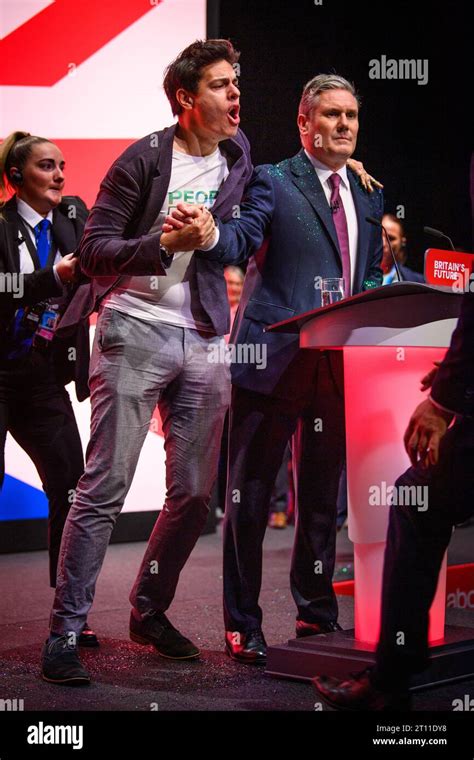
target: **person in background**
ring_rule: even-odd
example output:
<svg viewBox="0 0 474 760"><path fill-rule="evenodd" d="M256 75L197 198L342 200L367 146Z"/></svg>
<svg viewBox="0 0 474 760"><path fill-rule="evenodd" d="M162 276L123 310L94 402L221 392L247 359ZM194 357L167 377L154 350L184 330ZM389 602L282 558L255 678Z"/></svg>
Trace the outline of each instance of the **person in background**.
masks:
<svg viewBox="0 0 474 760"><path fill-rule="evenodd" d="M425 283L424 276L406 266L407 255L406 252L406 238L403 225L400 219L392 214L383 214L382 223L386 230L392 246L393 252L398 263L401 275L404 281ZM383 234L383 253L381 267L383 274L383 285L390 284L398 279L390 249L385 234Z"/></svg>
<svg viewBox="0 0 474 760"><path fill-rule="evenodd" d="M289 471L292 467L291 446L288 444L285 450L280 468L279 469L276 478L270 501L270 514L268 524L270 528L282 530L286 528L288 524L288 509L290 501L290 484Z"/></svg>
<svg viewBox="0 0 474 760"><path fill-rule="evenodd" d="M81 237L88 212L84 202L77 196L63 196L65 161L60 149L48 139L17 130L0 144L0 188L3 201L0 210L0 424L1 467L0 486L4 478L4 448L8 431L33 461L40 477L48 500L48 537L50 586L55 587L61 537L74 490L83 471L83 455L81 441L69 396L64 385L75 379L77 399L82 400L89 395L87 383L89 351L88 326L82 323L66 340L56 338L55 329L73 293L78 273L78 261L74 253ZM97 646L98 640L85 621L78 639L80 645Z"/></svg>
<svg viewBox="0 0 474 760"><path fill-rule="evenodd" d="M230 265L224 268L224 275L226 282L227 290L227 294L230 310L230 317L231 331L240 301L244 279L244 273L240 267Z"/></svg>

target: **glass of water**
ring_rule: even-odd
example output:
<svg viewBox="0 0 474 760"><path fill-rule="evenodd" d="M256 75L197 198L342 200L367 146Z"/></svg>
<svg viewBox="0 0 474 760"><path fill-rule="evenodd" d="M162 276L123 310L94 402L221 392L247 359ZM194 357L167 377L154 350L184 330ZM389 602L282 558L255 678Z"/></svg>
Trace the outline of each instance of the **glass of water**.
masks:
<svg viewBox="0 0 474 760"><path fill-rule="evenodd" d="M330 305L342 300L344 297L344 278L322 278L322 288L321 301L323 307Z"/></svg>

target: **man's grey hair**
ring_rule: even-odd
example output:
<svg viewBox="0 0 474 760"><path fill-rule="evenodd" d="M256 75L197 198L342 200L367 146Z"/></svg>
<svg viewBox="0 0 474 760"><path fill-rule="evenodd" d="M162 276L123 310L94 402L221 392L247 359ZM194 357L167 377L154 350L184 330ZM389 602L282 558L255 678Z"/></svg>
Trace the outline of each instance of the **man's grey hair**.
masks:
<svg viewBox="0 0 474 760"><path fill-rule="evenodd" d="M229 274L232 274L236 276L243 282L243 281L245 277L244 273L240 267L232 265L229 265L225 267L225 272L229 272Z"/></svg>
<svg viewBox="0 0 474 760"><path fill-rule="evenodd" d="M334 89L344 89L350 92L356 99L360 108L361 102L359 97L356 92L354 84L337 74L319 74L305 84L299 106L299 113L309 116L312 110L318 106L321 92Z"/></svg>

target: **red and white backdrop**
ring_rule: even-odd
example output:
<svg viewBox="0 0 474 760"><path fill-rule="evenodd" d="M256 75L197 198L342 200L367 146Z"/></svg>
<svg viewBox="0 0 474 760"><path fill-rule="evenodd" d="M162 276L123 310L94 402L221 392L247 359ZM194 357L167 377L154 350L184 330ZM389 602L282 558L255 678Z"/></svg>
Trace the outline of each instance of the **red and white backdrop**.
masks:
<svg viewBox="0 0 474 760"><path fill-rule="evenodd" d="M206 0L22 0L1 0L0 31L0 137L4 137L14 130L23 130L52 139L62 149L66 163L66 193L81 196L89 207L93 204L101 180L113 160L134 140L172 123L173 117L162 87L163 72L167 64L187 45L206 36ZM46 517L47 505L35 467L24 453L9 436L6 447L6 480L0 499L0 521ZM123 511L143 511L161 508L165 492L163 442L158 415L153 420L143 449L135 479ZM84 445L88 442L90 410L89 402L76 403L74 389L69 388Z"/></svg>

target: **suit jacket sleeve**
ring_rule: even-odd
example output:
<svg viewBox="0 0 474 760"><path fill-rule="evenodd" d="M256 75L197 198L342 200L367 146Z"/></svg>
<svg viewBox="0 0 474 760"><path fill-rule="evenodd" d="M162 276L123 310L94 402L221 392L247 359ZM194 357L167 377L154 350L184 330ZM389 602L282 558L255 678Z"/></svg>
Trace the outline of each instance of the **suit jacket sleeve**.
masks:
<svg viewBox="0 0 474 760"><path fill-rule="evenodd" d="M103 181L95 204L88 218L79 250L81 268L85 274L91 277L130 275L166 275L166 268L162 261L160 251L160 241L161 233L154 233L131 239L126 239L126 231L142 202L141 189L136 179L117 162L111 168Z"/></svg>
<svg viewBox="0 0 474 760"><path fill-rule="evenodd" d="M215 247L207 251L199 251L197 255L220 262L225 265L236 264L245 260L260 248L266 236L273 213L275 201L272 181L265 166L256 168L246 189L244 197L239 210L240 216L224 223L216 218L219 228L219 240Z"/></svg>
<svg viewBox="0 0 474 760"><path fill-rule="evenodd" d="M463 302L458 323L452 337L450 347L436 375L431 392L432 399L444 408L461 415L474 416L474 293L466 293L463 297Z"/></svg>

